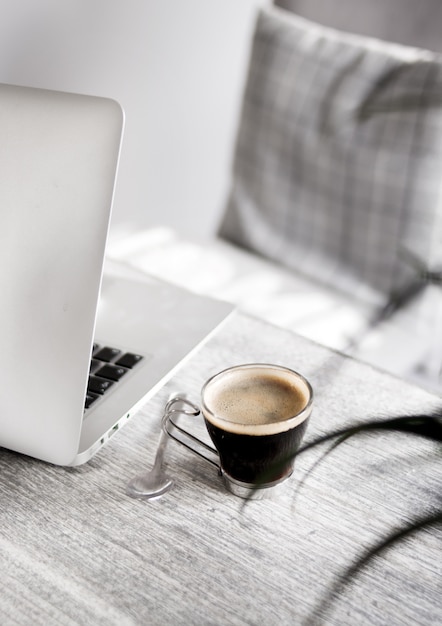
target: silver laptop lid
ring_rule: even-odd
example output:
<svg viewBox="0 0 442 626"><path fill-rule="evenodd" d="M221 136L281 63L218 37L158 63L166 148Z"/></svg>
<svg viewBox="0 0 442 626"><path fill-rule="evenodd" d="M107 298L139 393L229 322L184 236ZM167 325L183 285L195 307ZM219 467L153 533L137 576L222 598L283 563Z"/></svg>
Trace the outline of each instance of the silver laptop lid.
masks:
<svg viewBox="0 0 442 626"><path fill-rule="evenodd" d="M109 220L123 124L123 115L120 106L112 100L0 84L0 227L2 235L0 250L0 280L2 299L0 310L0 445L27 454L62 464L72 459L78 448L88 370ZM53 450L53 458L47 458L48 446Z"/></svg>

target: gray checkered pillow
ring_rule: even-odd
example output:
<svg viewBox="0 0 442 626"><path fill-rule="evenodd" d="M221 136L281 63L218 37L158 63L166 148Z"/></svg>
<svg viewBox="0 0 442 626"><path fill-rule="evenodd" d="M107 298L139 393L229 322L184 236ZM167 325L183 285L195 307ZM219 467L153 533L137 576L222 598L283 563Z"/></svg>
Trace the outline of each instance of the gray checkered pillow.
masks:
<svg viewBox="0 0 442 626"><path fill-rule="evenodd" d="M221 236L313 278L355 295L366 290L388 294L411 276L411 269L400 254L405 245L434 270L442 261L442 56L430 52L387 43L330 29L278 9L261 10L258 17L236 148L231 196L220 232Z"/></svg>

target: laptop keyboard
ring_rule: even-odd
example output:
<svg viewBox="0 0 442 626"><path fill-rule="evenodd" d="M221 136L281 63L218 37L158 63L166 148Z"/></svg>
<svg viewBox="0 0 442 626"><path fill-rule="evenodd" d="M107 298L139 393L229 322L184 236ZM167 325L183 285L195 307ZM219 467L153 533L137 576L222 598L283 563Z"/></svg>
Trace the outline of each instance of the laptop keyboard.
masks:
<svg viewBox="0 0 442 626"><path fill-rule="evenodd" d="M85 402L85 410L89 408L110 389L121 381L136 365L142 361L143 357L138 354L128 352L124 352L116 348L94 344L92 354L87 392Z"/></svg>

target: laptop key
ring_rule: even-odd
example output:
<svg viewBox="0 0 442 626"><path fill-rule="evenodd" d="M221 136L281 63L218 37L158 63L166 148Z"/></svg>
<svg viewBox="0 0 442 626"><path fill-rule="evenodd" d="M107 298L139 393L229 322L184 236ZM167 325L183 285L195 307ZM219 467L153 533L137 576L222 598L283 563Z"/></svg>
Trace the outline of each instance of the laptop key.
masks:
<svg viewBox="0 0 442 626"><path fill-rule="evenodd" d="M100 378L94 375L89 376L88 389L88 393L92 392L98 394L102 395L114 384L113 381L108 380L103 378Z"/></svg>
<svg viewBox="0 0 442 626"><path fill-rule="evenodd" d="M106 364L95 372L96 376L114 381L118 381L129 371L126 368L112 364Z"/></svg>
<svg viewBox="0 0 442 626"><path fill-rule="evenodd" d="M112 362L121 352L119 349L106 346L106 347L101 348L98 352L94 353L94 359L95 359L107 362Z"/></svg>
<svg viewBox="0 0 442 626"><path fill-rule="evenodd" d="M140 355L132 353L124 353L121 357L117 359L115 363L118 365L131 369L144 358Z"/></svg>
<svg viewBox="0 0 442 626"><path fill-rule="evenodd" d="M89 408L100 396L101 395L89 392L88 392L86 396L85 405L85 409Z"/></svg>

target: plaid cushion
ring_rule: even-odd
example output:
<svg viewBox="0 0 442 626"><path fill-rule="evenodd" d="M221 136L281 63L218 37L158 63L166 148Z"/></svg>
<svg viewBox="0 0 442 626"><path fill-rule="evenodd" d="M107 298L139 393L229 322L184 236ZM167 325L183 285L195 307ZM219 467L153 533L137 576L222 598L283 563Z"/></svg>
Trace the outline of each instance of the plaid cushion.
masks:
<svg viewBox="0 0 442 626"><path fill-rule="evenodd" d="M274 260L294 270L356 296L366 297L370 290L387 294L401 286L415 271L400 253L405 247L421 258L424 264L435 270L442 260L442 55L336 31L276 8L260 11L254 38L235 155L231 195L220 233L222 237Z"/></svg>

